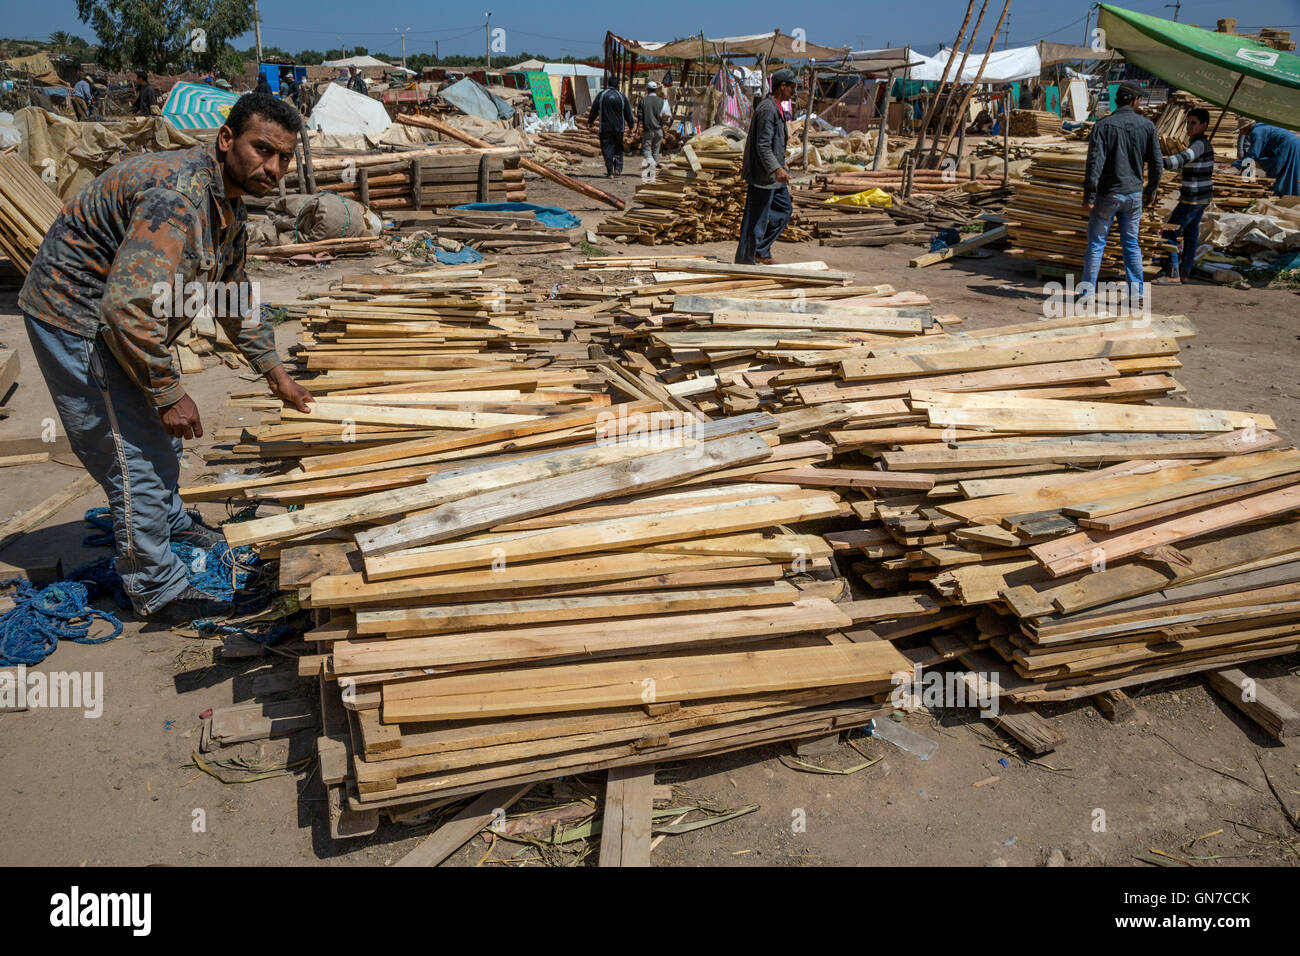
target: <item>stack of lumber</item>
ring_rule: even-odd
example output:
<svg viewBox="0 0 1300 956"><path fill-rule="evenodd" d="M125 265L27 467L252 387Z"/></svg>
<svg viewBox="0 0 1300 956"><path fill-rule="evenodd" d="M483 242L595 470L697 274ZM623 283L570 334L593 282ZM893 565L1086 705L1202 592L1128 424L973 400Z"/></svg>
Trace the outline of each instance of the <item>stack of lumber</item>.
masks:
<svg viewBox="0 0 1300 956"><path fill-rule="evenodd" d="M1008 133L1012 136L1033 137L1037 136L1060 135L1062 131L1062 121L1060 115L1049 111L1012 109Z"/></svg>
<svg viewBox="0 0 1300 956"><path fill-rule="evenodd" d="M679 155L660 163L654 181L645 181L636 190L632 208L619 215L607 217L597 228L598 234L626 242L636 241L648 245L734 241L742 218L747 187L740 174L742 155L741 145L715 138L695 148L688 144ZM793 221L781 236L781 241L801 241L810 235Z"/></svg>
<svg viewBox="0 0 1300 956"><path fill-rule="evenodd" d="M1211 141L1220 162L1235 160L1237 153L1237 137L1236 132L1237 114L1225 111L1185 91L1173 91L1154 117L1162 152L1166 154L1173 154L1187 148L1186 115L1193 108L1205 108L1210 114L1209 128L1214 134Z"/></svg>
<svg viewBox="0 0 1300 956"><path fill-rule="evenodd" d="M326 730L318 745L332 804L351 814L406 814L482 790L832 733L882 713L893 674L958 661L998 686L1006 730L1017 701L1068 699L1300 648L1300 498L1300 453L1284 449L1267 415L1147 403L1183 391L1172 375L1192 326L1184 316L1063 318L968 332L918 294L865 285L816 264L760 269L687 258L607 257L582 263L584 279L644 270L651 281L570 286L554 299L516 279L491 279L492 264L435 275L349 278L292 310L307 323L297 360L317 400L311 417L250 394L232 400L272 416L238 435L246 460L289 463L289 470L182 489L187 501L242 498L296 509L226 526L227 539L280 559L281 585L317 616L300 673L320 676Z"/></svg>
<svg viewBox="0 0 1300 956"><path fill-rule="evenodd" d="M827 537L835 547L864 557L851 568L881 596L916 591L939 604L939 612L898 619L874 631L913 653L919 642L995 679L1013 701L1062 700L1277 654L1300 648L1300 453L1285 449L1268 416L1246 412L1146 405L1145 400L1180 390L1167 371L1177 366L1178 341L1194 332L1181 316L1106 320L1064 319L864 347L839 353L838 379L795 387L802 400L820 406L897 399L909 414L828 432L837 451L855 450L870 462L855 473L866 493L852 505L865 524Z"/></svg>
<svg viewBox="0 0 1300 956"><path fill-rule="evenodd" d="M1015 184L1012 200L1003 212L1013 245L1008 254L1034 262L1038 266L1078 271L1082 266L1087 244L1088 210L1083 205L1083 187L1087 149L1069 148L1039 151L1035 156L1022 182ZM1155 260L1166 244L1161 236L1162 218L1156 207L1146 207L1139 232L1145 274L1154 275L1160 270ZM1118 217L1109 235L1101 266L1101 277L1124 277Z"/></svg>
<svg viewBox="0 0 1300 956"><path fill-rule="evenodd" d="M518 152L510 149L477 150L472 148L437 147L413 152L409 156L399 153L323 157L313 161L313 174L319 191L335 192L376 209L429 208L476 202L526 201L526 189ZM295 171L286 176L285 183L288 189L299 188L299 174Z"/></svg>
<svg viewBox="0 0 1300 956"><path fill-rule="evenodd" d="M16 153L0 153L0 250L22 274L26 274L46 234L53 225L63 205L56 195Z"/></svg>
<svg viewBox="0 0 1300 956"><path fill-rule="evenodd" d="M824 174L815 177L815 184L833 194L851 194L878 187L896 193L901 193L905 170L899 169L871 171L865 169L861 171ZM956 183L976 182L989 186L1002 186L1002 175L984 174L972 177L965 173L958 175L955 171L916 169L913 173L912 193L945 193L953 189Z"/></svg>
<svg viewBox="0 0 1300 956"><path fill-rule="evenodd" d="M992 187L967 181L962 185L951 185L943 192L918 192L905 201L895 186L886 187L892 194L890 207L858 206L828 202L827 191L796 189L791 192L800 224L809 228L824 246L876 246L896 243L927 243L937 231L949 228L960 230L971 222L986 216L999 214L1012 193L1010 187Z"/></svg>
<svg viewBox="0 0 1300 956"><path fill-rule="evenodd" d="M1257 200L1271 196L1274 179L1260 175L1247 179L1235 170L1224 170L1216 169L1213 175L1214 205L1226 211L1237 212L1244 211ZM1166 172L1161 183L1162 192L1167 188L1171 190L1180 184L1181 172Z"/></svg>
<svg viewBox="0 0 1300 956"><path fill-rule="evenodd" d="M566 251L572 246L572 240L567 230L550 228L539 222L534 211L484 210L463 210L451 208L422 219L422 223L435 231L438 237L469 245L482 252L515 253L549 253Z"/></svg>
<svg viewBox="0 0 1300 956"><path fill-rule="evenodd" d="M454 321L445 311L419 322L438 333L408 332L405 347L357 352L332 351L330 343L383 335L372 319L330 302L328 320L353 319L338 340L313 318L303 347L306 367L328 369L308 383L317 397L311 416L278 409L278 426L302 429L290 472L184 488L187 501L232 497L297 505L297 509L227 526L228 539L280 557L281 584L316 613L320 625L304 636L320 653L301 660L302 672L321 675L327 728L321 746L323 776L352 812L402 808L509 784L833 733L887 712L878 700L913 663L887 643L856 644L841 634L856 618L836 605L844 584L832 577L826 541L788 526L850 515L835 490L760 481L825 454L804 442L784 443L779 419L763 413L695 421L670 401L643 398L611 406L610 381L634 388L607 360L582 367L543 363L553 346L522 330L495 341L487 329L511 323ZM355 440L324 451L312 427L339 429L339 422L355 429ZM455 347L444 346L453 328L484 333ZM407 308L392 302L390 325L413 324Z"/></svg>

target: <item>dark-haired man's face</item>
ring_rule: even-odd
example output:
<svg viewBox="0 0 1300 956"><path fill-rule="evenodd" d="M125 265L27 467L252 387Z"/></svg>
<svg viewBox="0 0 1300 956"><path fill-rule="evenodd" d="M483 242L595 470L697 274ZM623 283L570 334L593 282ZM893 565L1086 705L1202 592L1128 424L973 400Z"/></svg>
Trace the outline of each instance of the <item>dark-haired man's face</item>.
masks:
<svg viewBox="0 0 1300 956"><path fill-rule="evenodd" d="M223 162L223 169L228 189L232 186L239 192L258 197L267 195L284 176L293 160L296 134L263 116L254 114L249 119L243 131L236 136L228 126L223 125L218 132L217 147Z"/></svg>

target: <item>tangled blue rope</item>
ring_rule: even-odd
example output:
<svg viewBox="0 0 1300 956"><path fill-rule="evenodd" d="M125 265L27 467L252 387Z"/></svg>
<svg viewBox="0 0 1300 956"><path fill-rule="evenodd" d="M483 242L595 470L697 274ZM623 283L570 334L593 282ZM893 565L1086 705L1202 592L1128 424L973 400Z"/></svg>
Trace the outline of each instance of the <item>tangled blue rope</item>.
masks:
<svg viewBox="0 0 1300 956"><path fill-rule="evenodd" d="M15 607L0 616L0 666L40 664L54 649L60 639L96 645L120 636L124 627L116 615L91 607L89 602L101 595L111 595L120 609L132 607L112 557L105 556L77 568L67 579L41 588L22 578L0 581L0 588L16 587ZM171 549L185 565L191 585L217 599L232 602L232 614L248 614L265 608L276 591L273 567L261 562L250 547L229 548L223 541L206 550L185 542L171 542ZM214 619L202 619L190 623L200 633L238 634L269 646L278 643L300 630L282 621L256 631ZM96 530L83 539L86 546L112 546L114 542L111 514L105 506L87 510L84 520ZM97 638L88 637L94 618L104 619L114 628L111 634ZM254 517L255 505L236 514L232 521Z"/></svg>
<svg viewBox="0 0 1300 956"><path fill-rule="evenodd" d="M248 545L232 549L220 541L207 551L186 542L172 541L170 548L184 564L190 584L220 600L229 601L244 597L242 593L261 572L256 555ZM72 577L77 580L89 577L118 596L120 607L127 608L129 604L111 558L105 558L78 569ZM114 546L112 519L108 507L101 506L85 511L85 522L100 530L83 539L87 546Z"/></svg>
<svg viewBox="0 0 1300 956"><path fill-rule="evenodd" d="M16 587L15 607L0 617L0 665L38 665L52 652L60 640L70 640L77 643L98 644L112 640L121 634L123 627L115 615L89 606L90 590L94 585L71 580L58 582L42 589L24 579L12 578L0 583L4 587ZM103 637L93 638L88 636L95 617L112 624L113 632Z"/></svg>
<svg viewBox="0 0 1300 956"><path fill-rule="evenodd" d="M943 228L931 239L929 252L939 252L957 245L961 240L961 234L956 230L952 228Z"/></svg>

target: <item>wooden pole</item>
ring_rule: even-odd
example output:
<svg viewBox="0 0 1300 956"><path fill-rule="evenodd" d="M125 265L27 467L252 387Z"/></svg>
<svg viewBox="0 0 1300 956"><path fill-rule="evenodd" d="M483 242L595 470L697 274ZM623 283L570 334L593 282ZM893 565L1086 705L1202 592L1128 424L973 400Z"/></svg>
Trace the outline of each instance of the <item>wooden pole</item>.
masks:
<svg viewBox="0 0 1300 956"><path fill-rule="evenodd" d="M574 191L619 210L626 208L623 201L597 188L588 185L526 157L520 156L519 163L522 168L536 173ZM491 149L490 145L458 129L431 117L402 114L397 117L398 122L408 125L431 129L472 146Z"/></svg>
<svg viewBox="0 0 1300 956"><path fill-rule="evenodd" d="M886 149L888 115L892 94L893 68L889 68L886 72L886 82L885 94L881 99L881 107L878 118L877 139L873 158L872 171L879 170L882 159Z"/></svg>
<svg viewBox="0 0 1300 956"><path fill-rule="evenodd" d="M983 76L1000 30L1009 10L1010 0L1004 0L1004 6L998 22L992 34L979 68L974 79L960 103L957 116L957 123L963 133L965 129L965 112L970 99ZM953 138L954 133L950 132L939 153L940 158L945 156ZM958 159L960 163L960 146Z"/></svg>
<svg viewBox="0 0 1300 956"><path fill-rule="evenodd" d="M300 135L304 160L302 168L309 193L314 195L318 192L316 183L307 129L304 125L300 130Z"/></svg>
<svg viewBox="0 0 1300 956"><path fill-rule="evenodd" d="M928 103L922 117L916 143L913 149L913 155L918 156L923 148L927 129L940 93L947 80L949 70L952 65L952 60L964 37L973 9L974 0L968 0L968 8L954 44L953 50L945 64L939 83L934 95Z"/></svg>
<svg viewBox="0 0 1300 956"><path fill-rule="evenodd" d="M1213 129L1209 135L1209 139L1212 140L1222 122L1237 91L1241 85L1245 75L1243 72L1239 77L1227 101L1221 109L1220 115L1216 121Z"/></svg>
<svg viewBox="0 0 1300 956"><path fill-rule="evenodd" d="M1004 167L1003 178L1003 187L1007 186L1009 182L1009 129L1011 114L1011 92L1008 88L1003 94L1003 109L1002 126Z"/></svg>
<svg viewBox="0 0 1300 956"><path fill-rule="evenodd" d="M810 64L807 71L809 76L807 102L805 113L805 123L802 138L802 156L801 165L805 172L808 168L808 154L809 130L813 113L812 109L816 87L816 68Z"/></svg>
<svg viewBox="0 0 1300 956"><path fill-rule="evenodd" d="M954 90L961 85L965 66L977 35L987 8L989 0L984 0L974 27L969 35L966 46L952 83ZM920 165L928 168L932 159L936 157L935 149L942 135L940 131L943 125L944 117L947 111L943 106L936 105L936 112L942 110L937 118L937 126L935 134L925 159ZM943 91L942 87L936 94L936 104L937 104ZM937 157L941 158L945 154L939 153ZM952 53L955 57L956 48ZM996 38L996 30L993 37Z"/></svg>

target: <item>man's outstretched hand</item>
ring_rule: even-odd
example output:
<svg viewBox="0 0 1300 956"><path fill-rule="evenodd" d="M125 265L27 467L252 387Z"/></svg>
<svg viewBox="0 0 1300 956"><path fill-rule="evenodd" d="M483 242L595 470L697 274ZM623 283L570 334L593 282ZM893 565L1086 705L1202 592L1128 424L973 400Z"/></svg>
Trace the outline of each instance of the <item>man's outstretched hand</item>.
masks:
<svg viewBox="0 0 1300 956"><path fill-rule="evenodd" d="M189 396L185 395L175 403L158 409L159 415L166 431L172 437L190 439L202 437L203 431L197 406Z"/></svg>
<svg viewBox="0 0 1300 956"><path fill-rule="evenodd" d="M283 402L294 407L301 412L310 413L309 403L313 401L311 393L303 386L295 381L285 370L283 365L278 365L266 374L267 380L274 395Z"/></svg>

